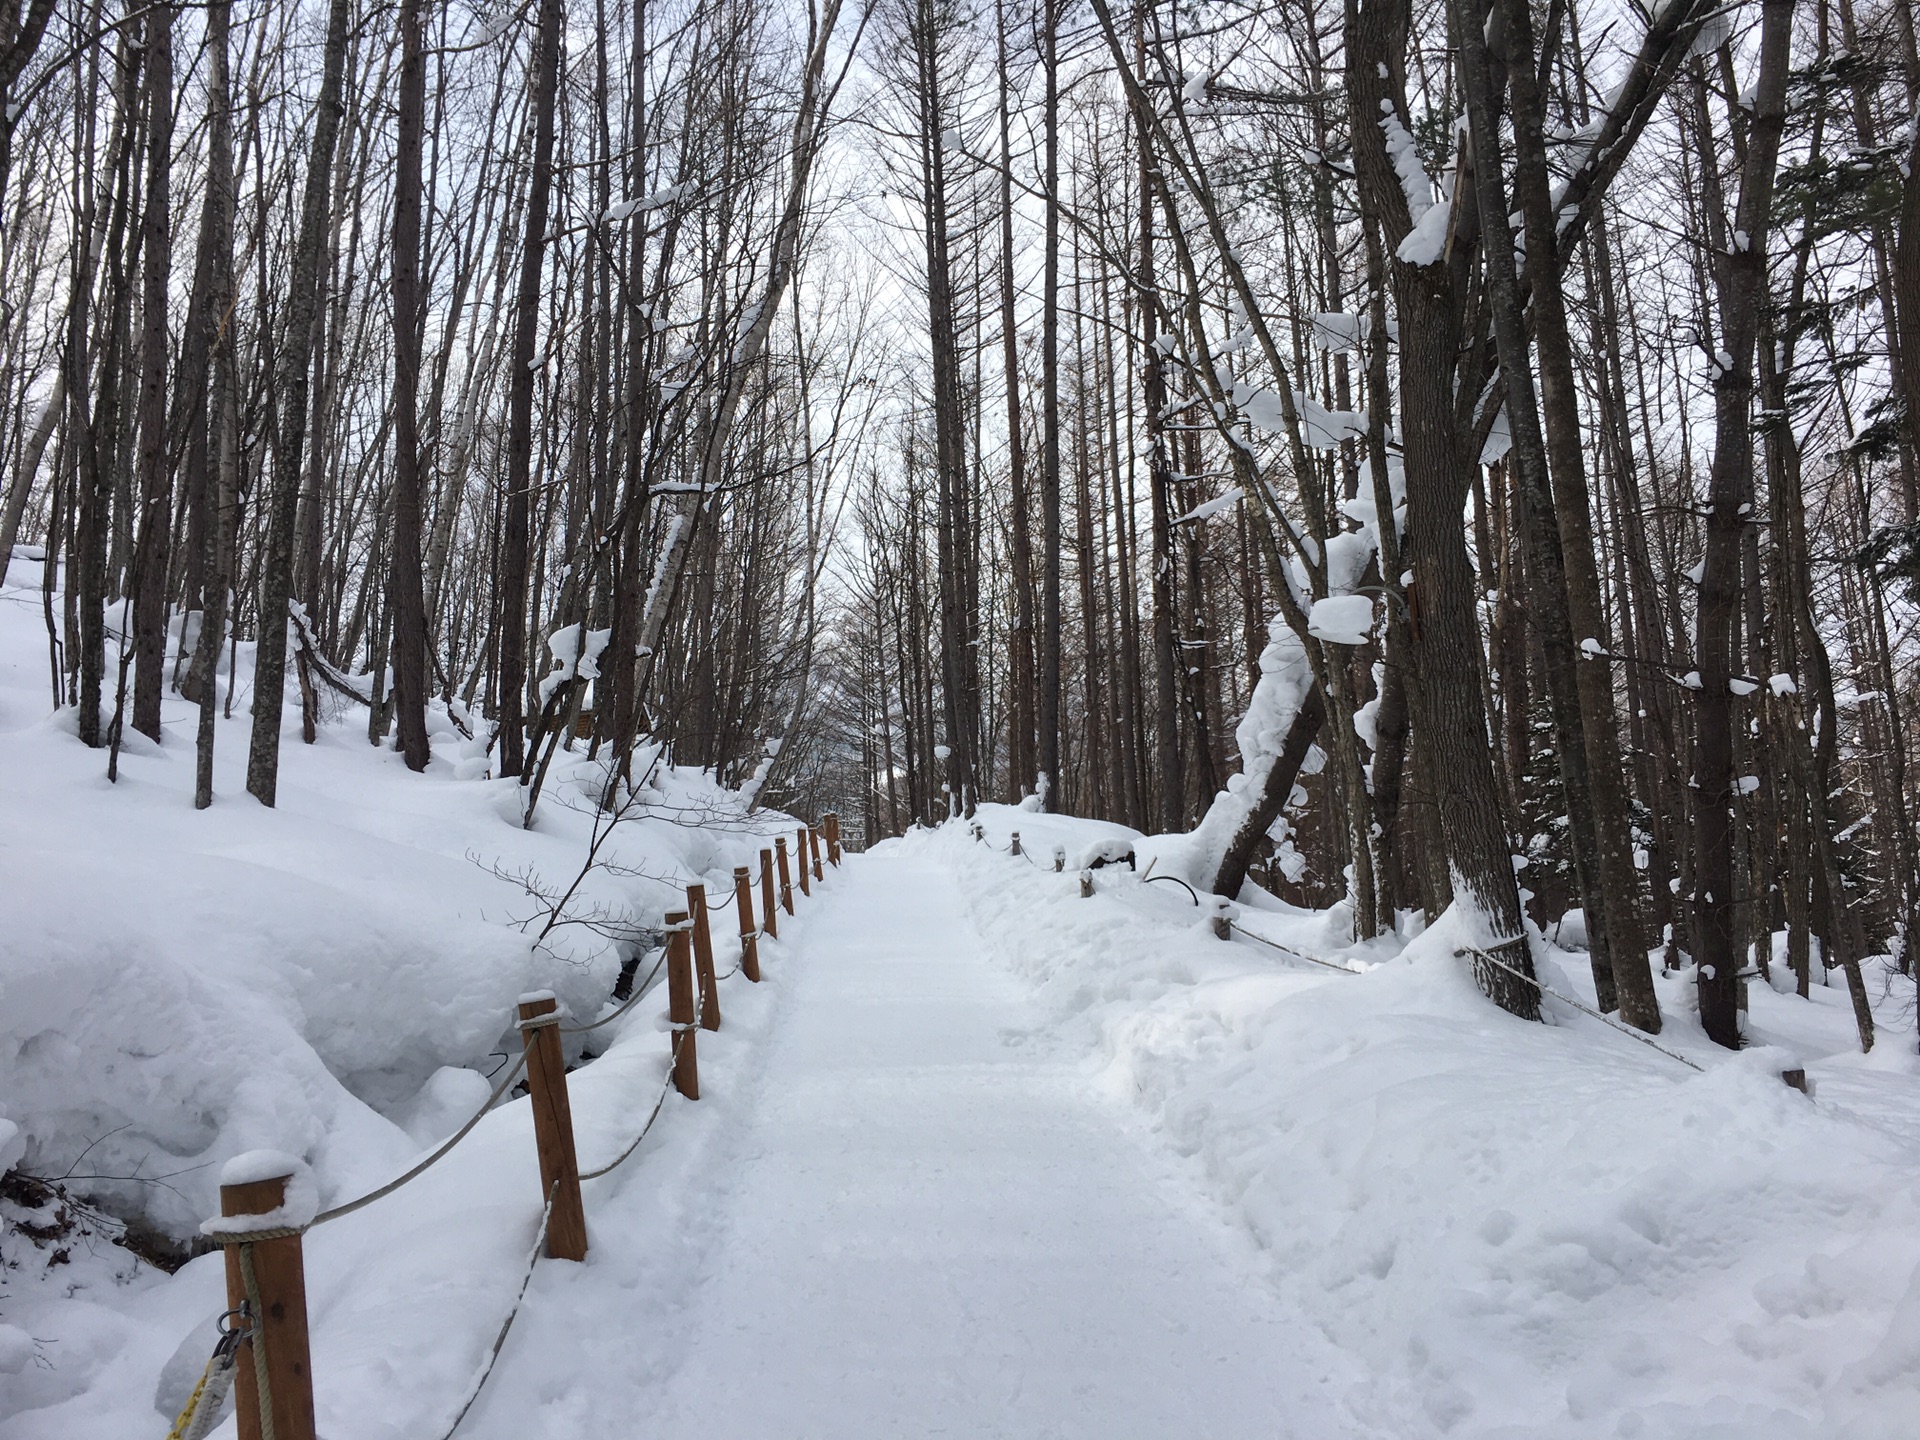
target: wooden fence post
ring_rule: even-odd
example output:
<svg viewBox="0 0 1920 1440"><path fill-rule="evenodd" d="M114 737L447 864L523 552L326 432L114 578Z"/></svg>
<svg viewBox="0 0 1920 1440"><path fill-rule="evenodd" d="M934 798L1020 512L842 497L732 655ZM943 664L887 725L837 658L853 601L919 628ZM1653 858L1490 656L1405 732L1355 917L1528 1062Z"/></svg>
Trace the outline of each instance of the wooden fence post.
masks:
<svg viewBox="0 0 1920 1440"><path fill-rule="evenodd" d="M818 827L810 827L807 832L808 843L811 859L813 877L816 882L824 879L821 854L821 836Z"/></svg>
<svg viewBox="0 0 1920 1440"><path fill-rule="evenodd" d="M1211 928L1215 937L1224 941L1231 940L1231 932L1235 908L1232 902L1224 896L1210 896L1209 904Z"/></svg>
<svg viewBox="0 0 1920 1440"><path fill-rule="evenodd" d="M837 811L828 811L824 818L827 836L829 862L837 868L841 865L840 825Z"/></svg>
<svg viewBox="0 0 1920 1440"><path fill-rule="evenodd" d="M235 1400L239 1440L262 1440L263 1433L252 1346L263 1346L271 1401L271 1425L276 1440L313 1440L316 1435L302 1246L299 1234L247 1242L262 1313L251 1316L251 1338L241 1344L236 1356ZM284 1175L242 1184L220 1185L222 1217L261 1215L281 1208L290 1175ZM224 1244L228 1305L236 1310L248 1301L238 1242Z"/></svg>
<svg viewBox="0 0 1920 1440"><path fill-rule="evenodd" d="M796 832L795 842L796 846L795 860L799 874L800 889L803 895L811 896L808 860L808 829L802 825Z"/></svg>
<svg viewBox="0 0 1920 1440"><path fill-rule="evenodd" d="M1011 832L1010 850L1010 854L1018 858L1022 853L1020 834L1018 831Z"/></svg>
<svg viewBox="0 0 1920 1440"><path fill-rule="evenodd" d="M521 995L518 1006L518 1024L527 1054L527 1081L536 1137L542 1193L553 1193L552 1210L547 1229L546 1252L550 1258L583 1261L588 1249L556 997L548 990Z"/></svg>
<svg viewBox="0 0 1920 1440"><path fill-rule="evenodd" d="M794 903L792 893L790 869L785 836L776 837L775 844L779 876L780 903L783 909L791 916L794 912Z"/></svg>
<svg viewBox="0 0 1920 1440"><path fill-rule="evenodd" d="M1060 873L1064 871L1066 856L1065 848L1061 845L1054 845L1053 850L1053 872Z"/></svg>
<svg viewBox="0 0 1920 1440"><path fill-rule="evenodd" d="M664 918L668 927L667 973L669 993L669 1017L672 1028L672 1075L674 1087L689 1100L699 1099L696 1036L696 1013L688 915L679 911L669 911Z"/></svg>
<svg viewBox="0 0 1920 1440"><path fill-rule="evenodd" d="M1083 869L1080 874L1080 893L1082 898L1092 898L1095 892L1094 878L1091 869Z"/></svg>
<svg viewBox="0 0 1920 1440"><path fill-rule="evenodd" d="M720 1028L721 1014L717 991L707 901L704 883L686 887L692 926L692 941L700 998L700 1024L705 1030L716 1031Z"/></svg>
<svg viewBox="0 0 1920 1440"><path fill-rule="evenodd" d="M758 983L761 979L757 956L757 936L753 917L751 876L746 866L734 868L735 893L739 920L742 950L741 971L750 982Z"/></svg>
<svg viewBox="0 0 1920 1440"><path fill-rule="evenodd" d="M768 936L777 938L777 909L775 901L774 864L774 851L764 848L760 852L761 866L762 912L764 919L764 930Z"/></svg>

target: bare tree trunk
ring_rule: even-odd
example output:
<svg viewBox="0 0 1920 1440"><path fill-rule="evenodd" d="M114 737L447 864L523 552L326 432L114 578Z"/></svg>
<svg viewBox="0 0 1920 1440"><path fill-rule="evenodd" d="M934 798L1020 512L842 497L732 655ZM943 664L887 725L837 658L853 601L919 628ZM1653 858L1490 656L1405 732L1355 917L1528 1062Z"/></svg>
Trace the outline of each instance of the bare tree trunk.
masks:
<svg viewBox="0 0 1920 1440"><path fill-rule="evenodd" d="M1021 392L1016 317L1008 56L1005 0L996 0L995 13L998 66L998 114L1001 169L999 191L999 273L1002 355L1007 412L1012 576L1014 615L1010 638L1009 789L1014 799L1030 791L1036 782L1036 672L1032 545L1025 447L1023 443Z"/></svg>
<svg viewBox="0 0 1920 1440"><path fill-rule="evenodd" d="M1601 594L1577 388L1562 280L1566 258L1556 254L1556 223L1547 164L1544 107L1538 91L1531 13L1524 3L1501 0L1511 57L1508 67L1515 129L1516 189L1526 228L1525 276L1532 299L1540 373L1540 396L1570 638L1578 647L1593 639L1604 649L1610 641ZM1582 746L1592 868L1587 889L1590 951L1603 1011L1616 996L1623 1020L1653 1034L1661 1029L1641 916L1611 675L1604 661L1571 657L1579 726L1571 739Z"/></svg>
<svg viewBox="0 0 1920 1440"><path fill-rule="evenodd" d="M1061 565L1059 355L1059 71L1058 38L1060 7L1058 0L1041 0L1041 62L1045 77L1043 125L1045 220L1042 289L1042 461L1040 482L1043 559L1041 619L1038 771L1046 810L1059 811L1062 761L1061 710Z"/></svg>
<svg viewBox="0 0 1920 1440"><path fill-rule="evenodd" d="M1741 1046L1736 996L1740 966L1735 885L1736 804L1734 753L1737 714L1732 683L1737 677L1736 627L1740 601L1740 550L1752 488L1751 413L1754 347L1765 293L1765 264L1775 166L1785 115L1793 0L1763 0L1759 67L1746 129L1746 150L1732 235L1724 234L1714 169L1718 162L1708 141L1705 80L1696 61L1694 101L1713 246L1712 268L1719 309L1715 367L1715 449L1711 469L1696 646L1699 680L1693 765L1698 801L1695 830L1698 991L1701 1022L1711 1039L1732 1049Z"/></svg>
<svg viewBox="0 0 1920 1440"><path fill-rule="evenodd" d="M532 416L541 291L553 173L554 109L563 28L561 0L541 0L533 61L534 146L510 356L507 467L500 569L498 579L500 630L498 706L501 773L516 774L524 769L526 736L524 712L527 664L527 589L530 555Z"/></svg>
<svg viewBox="0 0 1920 1440"><path fill-rule="evenodd" d="M188 691L198 706L195 807L203 810L212 804L215 735L218 713L216 669L228 618L237 524L239 443L232 315L235 296L232 253L235 189L229 62L231 0L211 0L207 14L207 53L208 166L199 248L205 260L209 376L196 405L195 430L203 436L194 459L207 473L187 480L206 495L210 514L203 535L205 550L201 627L192 662Z"/></svg>
<svg viewBox="0 0 1920 1440"><path fill-rule="evenodd" d="M305 180L299 233L289 283L286 330L281 346L273 401L273 478L265 553L262 560L259 619L247 788L264 806L275 804L285 682L289 607L292 601L295 532L308 416L308 391L334 150L343 108L344 75L348 37L348 0L331 0L320 90L314 120L312 146Z"/></svg>
<svg viewBox="0 0 1920 1440"><path fill-rule="evenodd" d="M132 727L157 741L161 738L161 700L164 683L171 512L171 477L168 453L167 368L171 358L167 324L171 256L170 173L172 157L172 6L162 2L149 9L146 25L147 180L142 219L144 260L139 419L140 514L133 599L134 695Z"/></svg>
<svg viewBox="0 0 1920 1440"><path fill-rule="evenodd" d="M425 73L422 0L401 0L400 24L403 53L400 72L392 258L393 323L395 360L394 409L395 460L392 534L388 592L392 629L393 697L400 749L410 770L424 771L430 755L425 721L427 638L421 550L421 486L417 409L421 346L419 280Z"/></svg>
<svg viewBox="0 0 1920 1440"><path fill-rule="evenodd" d="M1450 242L1435 255L1399 252L1414 229L1409 201L1387 152L1381 116L1391 113L1404 129L1405 102L1395 79L1405 55L1410 10L1404 0L1348 1L1346 77L1355 162L1364 206L1381 219L1401 325L1400 403L1406 484L1407 533L1403 562L1413 578L1406 589L1410 646L1409 699L1438 800L1455 904L1468 906L1467 924L1484 938L1471 964L1482 991L1512 1013L1532 1019L1539 1014L1507 835L1501 818L1481 676L1483 663L1476 614L1477 583L1460 526L1469 487L1472 436L1461 433L1455 382L1465 354L1460 296L1472 237L1470 191L1463 179L1450 200Z"/></svg>

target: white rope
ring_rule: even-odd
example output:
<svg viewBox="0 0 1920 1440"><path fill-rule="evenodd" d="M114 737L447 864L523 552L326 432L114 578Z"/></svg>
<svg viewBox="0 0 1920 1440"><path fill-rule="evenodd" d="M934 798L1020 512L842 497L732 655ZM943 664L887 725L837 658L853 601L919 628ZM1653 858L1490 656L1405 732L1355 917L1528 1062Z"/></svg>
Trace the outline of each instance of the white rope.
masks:
<svg viewBox="0 0 1920 1440"><path fill-rule="evenodd" d="M1245 928L1236 921L1229 919L1230 927L1250 939L1279 951L1291 957L1345 974L1354 975L1362 973L1344 965L1307 954L1292 947L1282 945Z"/></svg>
<svg viewBox="0 0 1920 1440"><path fill-rule="evenodd" d="M264 1308L253 1264L253 1242L248 1241L238 1244L238 1264L249 1308L251 1331L246 1342L251 1353L255 1382L256 1406L262 1440L276 1440L271 1390L263 1331Z"/></svg>
<svg viewBox="0 0 1920 1440"><path fill-rule="evenodd" d="M620 1018L646 995L665 962L666 951L663 947L653 969L631 997L612 1013L600 1020L582 1026L562 1027L561 1034L570 1035L589 1033L611 1023Z"/></svg>
<svg viewBox="0 0 1920 1440"><path fill-rule="evenodd" d="M636 1137L617 1157L606 1165L579 1175L580 1182L602 1177L617 1168L635 1152L650 1130L663 1109L668 1091L672 1088L681 1051L686 1035L698 1029L704 1010L705 999L703 995L697 1004L695 1019L689 1023L674 1025L675 1039L671 1050L670 1063L653 1107Z"/></svg>
<svg viewBox="0 0 1920 1440"><path fill-rule="evenodd" d="M513 1304L504 1320L482 1367L470 1383L462 1402L452 1422L443 1433L443 1440L450 1440L472 1407L496 1365L508 1334L523 1302L533 1272L544 1247L559 1183L557 1179L550 1188L537 1234L529 1252L523 1276Z"/></svg>
<svg viewBox="0 0 1920 1440"><path fill-rule="evenodd" d="M1533 986L1544 994L1560 1001L1659 1052L1688 1066L1698 1072L1705 1073L1705 1067L1685 1056L1660 1044L1645 1034L1620 1022L1572 997L1564 995L1545 986L1536 978L1527 975L1506 964L1490 953L1475 947L1467 947L1455 954L1473 954L1511 975Z"/></svg>
<svg viewBox="0 0 1920 1440"><path fill-rule="evenodd" d="M318 1214L310 1224L317 1226L354 1212L392 1193L423 1173L455 1148L493 1107L526 1066L529 1054L524 1050L486 1101L461 1128L436 1151L394 1180L356 1199Z"/></svg>

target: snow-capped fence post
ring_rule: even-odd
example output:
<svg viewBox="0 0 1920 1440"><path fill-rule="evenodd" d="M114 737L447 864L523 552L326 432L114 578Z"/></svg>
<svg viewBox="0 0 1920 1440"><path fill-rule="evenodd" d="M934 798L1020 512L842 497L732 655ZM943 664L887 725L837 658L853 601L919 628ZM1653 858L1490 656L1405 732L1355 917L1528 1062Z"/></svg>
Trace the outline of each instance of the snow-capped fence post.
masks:
<svg viewBox="0 0 1920 1440"><path fill-rule="evenodd" d="M1011 834L1010 849L1010 854L1017 857L1022 855L1020 832L1014 830Z"/></svg>
<svg viewBox="0 0 1920 1440"><path fill-rule="evenodd" d="M799 874L800 889L803 895L811 896L811 886L809 877L808 844L809 831L807 827L801 825L795 833L796 852L795 859Z"/></svg>
<svg viewBox="0 0 1920 1440"><path fill-rule="evenodd" d="M819 826L808 828L807 835L814 881L822 881L824 877L822 863Z"/></svg>
<svg viewBox="0 0 1920 1440"><path fill-rule="evenodd" d="M776 838L775 845L779 876L780 903L783 909L791 916L794 912L794 906L786 838L782 836Z"/></svg>
<svg viewBox="0 0 1920 1440"><path fill-rule="evenodd" d="M564 1058L559 1028L558 1002L551 991L536 991L520 996L517 1023L527 1055L527 1081L533 1118L542 1190L552 1195L552 1209L547 1228L546 1253L552 1259L585 1260L587 1241Z"/></svg>
<svg viewBox="0 0 1920 1440"><path fill-rule="evenodd" d="M1081 898L1092 898L1095 890L1093 875L1091 869L1083 869L1080 874L1080 892Z"/></svg>
<svg viewBox="0 0 1920 1440"><path fill-rule="evenodd" d="M760 852L761 868L762 909L765 933L777 939L777 920L774 878L774 851L764 848Z"/></svg>
<svg viewBox="0 0 1920 1440"><path fill-rule="evenodd" d="M739 866L734 869L735 894L739 923L742 949L741 970L750 982L758 983L761 978L757 957L757 935L753 916L751 875L747 867Z"/></svg>
<svg viewBox="0 0 1920 1440"><path fill-rule="evenodd" d="M696 1035L698 1030L692 970L689 917L685 912L671 911L664 916L668 932L667 970L670 1026L672 1037L672 1085L689 1100L699 1099Z"/></svg>
<svg viewBox="0 0 1920 1440"><path fill-rule="evenodd" d="M251 1330L236 1356L237 1382L234 1388L238 1440L258 1440L270 1433L278 1440L313 1440L316 1434L301 1234L297 1227L248 1230L238 1227L217 1235L224 1247L228 1303L233 1310L248 1305ZM221 1218L272 1215L286 1204L290 1173L220 1186ZM263 1425L260 1406L259 1377L264 1372L271 1425Z"/></svg>
<svg viewBox="0 0 1920 1440"><path fill-rule="evenodd" d="M841 865L841 847L839 818L837 812L829 810L824 814L823 821L826 832L829 862L837 868Z"/></svg>
<svg viewBox="0 0 1920 1440"><path fill-rule="evenodd" d="M1063 845L1055 845L1052 852L1053 860L1053 869L1055 873L1063 873L1066 859L1066 852Z"/></svg>
<svg viewBox="0 0 1920 1440"><path fill-rule="evenodd" d="M715 1032L720 1028L721 1015L718 997L707 902L704 883L686 887L692 926L692 940L700 998L700 1027Z"/></svg>
<svg viewBox="0 0 1920 1440"><path fill-rule="evenodd" d="M1229 941L1232 937L1231 933L1234 911L1234 903L1226 897L1217 895L1209 897L1210 922L1213 934L1218 940Z"/></svg>

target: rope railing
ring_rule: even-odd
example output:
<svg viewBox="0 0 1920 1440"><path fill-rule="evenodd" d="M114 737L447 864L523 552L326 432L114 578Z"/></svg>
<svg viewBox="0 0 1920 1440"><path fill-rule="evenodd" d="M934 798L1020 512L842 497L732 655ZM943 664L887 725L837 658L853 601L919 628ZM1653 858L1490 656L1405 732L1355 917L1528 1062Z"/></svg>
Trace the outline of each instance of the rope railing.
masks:
<svg viewBox="0 0 1920 1440"><path fill-rule="evenodd" d="M1455 950L1456 957L1472 956L1535 988L1542 994L1567 1005L1642 1044L1703 1074L1704 1066L1576 998L1550 988L1534 976L1517 969L1486 949L1468 946ZM1234 933L1293 958L1326 969L1349 975L1364 973L1346 964L1327 960L1273 940L1248 928L1231 916L1231 907L1223 903L1221 912L1215 916L1217 933ZM1192 886L1174 876L1148 874L1142 882L1169 881L1182 885L1199 905L1201 899ZM1024 855L1018 832L1014 832L1004 853ZM1081 871L1082 896L1089 897L1094 893L1089 871ZM976 822L972 828L976 840L984 839L984 831Z"/></svg>
<svg viewBox="0 0 1920 1440"><path fill-rule="evenodd" d="M509 1332L521 1308L535 1268L545 1245L558 1188L557 1184L549 1189L536 1236L529 1251L515 1299L501 1325L482 1365L470 1383L450 1424L443 1433L442 1440L450 1440L468 1414L495 1368Z"/></svg>
<svg viewBox="0 0 1920 1440"><path fill-rule="evenodd" d="M1544 995L1554 998L1698 1072L1705 1073L1704 1067L1687 1056L1660 1044L1649 1036L1618 1021L1579 1000L1549 988L1536 978L1508 965L1491 952L1474 947L1463 947L1454 953L1459 956L1472 955L1532 986Z"/></svg>
<svg viewBox="0 0 1920 1440"><path fill-rule="evenodd" d="M292 1172L241 1177L221 1185L222 1216L201 1229L227 1256L228 1302L213 1355L169 1434L169 1440L201 1440L217 1420L228 1391L234 1392L238 1440L316 1440L301 1241L308 1230L368 1207L425 1174L462 1143L525 1074L546 1205L514 1301L444 1435L451 1440L493 1372L540 1257L584 1259L588 1242L580 1184L609 1175L635 1154L663 1113L669 1091L677 1089L689 1100L698 1100L696 1035L720 1028L719 983L741 973L758 982L760 938L777 938L773 850L762 850L761 916L754 917L753 881L747 867L735 868L732 894L738 908L741 956L729 969L715 973L708 903L727 891L703 882L686 886L687 909L666 914L666 942L646 979L612 1012L586 1025L565 1025L557 998L547 990L521 996L515 1023L524 1047L481 1105L453 1135L396 1178L350 1201L302 1220L287 1205ZM575 1154L562 1037L590 1033L618 1021L656 989L665 969L672 1039L666 1076L639 1132L609 1163L582 1173ZM838 817L829 812L818 827L801 826L796 838L801 894L811 895L809 880L824 880L823 862L841 865ZM785 836L777 842L782 907L791 915L795 909Z"/></svg>
<svg viewBox="0 0 1920 1440"><path fill-rule="evenodd" d="M1236 920L1229 919L1229 924L1233 930L1247 938L1294 958L1347 975L1361 974L1350 966L1318 957L1299 950L1295 947L1284 945L1245 927Z"/></svg>

